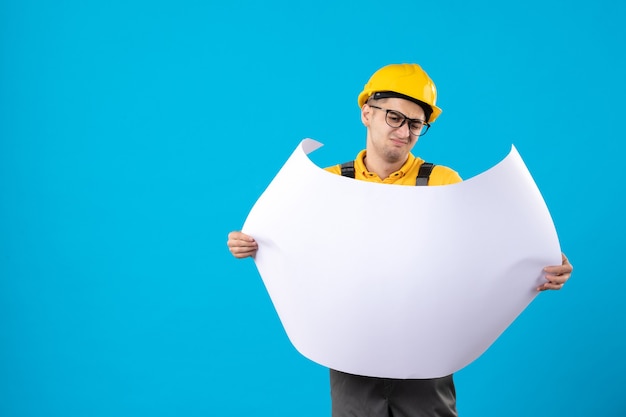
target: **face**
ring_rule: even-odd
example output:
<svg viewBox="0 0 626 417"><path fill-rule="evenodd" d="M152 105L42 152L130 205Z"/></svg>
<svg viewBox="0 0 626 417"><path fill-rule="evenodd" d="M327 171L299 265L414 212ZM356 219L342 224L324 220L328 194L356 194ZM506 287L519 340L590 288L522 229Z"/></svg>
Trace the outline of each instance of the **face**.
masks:
<svg viewBox="0 0 626 417"><path fill-rule="evenodd" d="M375 156L382 159L388 163L395 163L404 162L417 141L418 136L411 134L407 123L400 127L396 128L390 127L385 120L387 111L373 108L366 103L362 109L362 122L367 128L367 148L368 156ZM398 98L388 98L372 102L372 105L383 107L383 108L397 111L412 119L418 119L425 120L425 115L423 109L418 105L410 101Z"/></svg>

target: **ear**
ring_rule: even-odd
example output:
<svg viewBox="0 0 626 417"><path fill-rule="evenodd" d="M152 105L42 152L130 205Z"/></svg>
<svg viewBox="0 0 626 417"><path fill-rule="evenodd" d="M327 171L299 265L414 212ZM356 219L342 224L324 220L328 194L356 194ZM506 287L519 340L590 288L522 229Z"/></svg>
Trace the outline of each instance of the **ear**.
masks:
<svg viewBox="0 0 626 417"><path fill-rule="evenodd" d="M366 103L361 107L361 119L363 124L367 127L369 127L372 114L372 110L370 106Z"/></svg>

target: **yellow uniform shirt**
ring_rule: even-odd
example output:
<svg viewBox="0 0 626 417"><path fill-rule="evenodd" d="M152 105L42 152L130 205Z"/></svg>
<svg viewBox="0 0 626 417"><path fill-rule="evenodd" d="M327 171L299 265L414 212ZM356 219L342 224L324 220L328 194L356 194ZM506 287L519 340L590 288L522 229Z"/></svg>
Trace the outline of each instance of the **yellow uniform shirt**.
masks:
<svg viewBox="0 0 626 417"><path fill-rule="evenodd" d="M364 161L366 150L362 150L357 156L354 163L355 175L355 179L379 183L415 186L415 184L419 169L425 161L414 156L410 153L408 159L399 170L391 174L388 178L382 179L376 174L367 170ZM447 167L436 164L431 173L428 186L453 184L463 181L457 172ZM341 163L324 169L335 174L341 175Z"/></svg>

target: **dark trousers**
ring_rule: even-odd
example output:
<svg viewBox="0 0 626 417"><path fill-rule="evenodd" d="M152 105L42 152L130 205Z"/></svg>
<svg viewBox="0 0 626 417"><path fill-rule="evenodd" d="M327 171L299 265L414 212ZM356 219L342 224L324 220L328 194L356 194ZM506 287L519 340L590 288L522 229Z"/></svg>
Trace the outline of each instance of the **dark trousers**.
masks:
<svg viewBox="0 0 626 417"><path fill-rule="evenodd" d="M457 417L456 402L456 394L452 375L434 379L397 379L377 378L353 375L330 369L330 376L332 407L332 417Z"/></svg>

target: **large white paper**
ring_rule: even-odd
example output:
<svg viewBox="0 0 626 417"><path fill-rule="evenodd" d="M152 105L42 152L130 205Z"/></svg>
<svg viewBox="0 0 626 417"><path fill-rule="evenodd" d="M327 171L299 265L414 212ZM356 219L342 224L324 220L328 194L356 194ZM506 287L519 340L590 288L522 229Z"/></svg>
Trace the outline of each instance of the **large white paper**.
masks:
<svg viewBox="0 0 626 417"><path fill-rule="evenodd" d="M307 155L323 144L306 138L299 145L249 213L242 230L256 239L259 246L255 262L290 341L302 355L324 366L353 374L395 378L432 378L448 375L468 365L485 351L537 295L536 288L544 281L543 266L561 264L560 247L554 225L542 196L515 148L498 164L480 175L455 185L423 187L397 186L355 180L332 174L315 165Z"/></svg>

